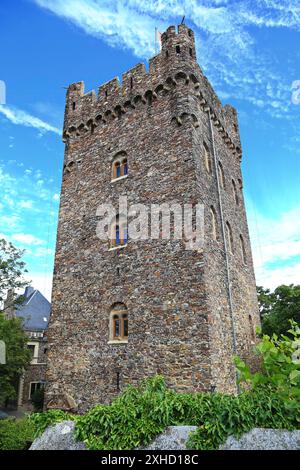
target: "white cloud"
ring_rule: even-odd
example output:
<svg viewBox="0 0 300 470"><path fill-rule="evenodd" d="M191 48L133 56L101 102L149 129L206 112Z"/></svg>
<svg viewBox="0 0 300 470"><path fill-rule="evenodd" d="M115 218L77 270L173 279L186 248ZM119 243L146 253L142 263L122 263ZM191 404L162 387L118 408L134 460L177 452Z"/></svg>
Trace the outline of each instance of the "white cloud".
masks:
<svg viewBox="0 0 300 470"><path fill-rule="evenodd" d="M256 213L253 204L249 204L248 216L253 258L257 283L267 287L274 288L280 284L290 284L288 283L300 284L300 262L297 257L300 257L300 205L286 212L280 214L275 218L267 217Z"/></svg>
<svg viewBox="0 0 300 470"><path fill-rule="evenodd" d="M60 195L57 193L55 193L53 197L54 202L55 201L59 201L60 199Z"/></svg>
<svg viewBox="0 0 300 470"><path fill-rule="evenodd" d="M252 26L269 28L282 27L300 30L299 0L237 0L233 1L217 0L204 0L200 2L193 0L119 0L112 2L108 0L31 0L41 7L76 25L88 34L102 39L112 46L129 49L138 57L147 58L154 54L154 30L156 26L162 32L170 24L176 24L181 16L185 14L188 22L192 23L196 32L198 56L205 73L218 91L222 90L229 98L240 99L266 111L274 118L281 118L292 111L290 86L288 73L284 76L275 72L275 65L270 60L268 45L263 43L258 50Z"/></svg>
<svg viewBox="0 0 300 470"><path fill-rule="evenodd" d="M25 245L39 245L43 244L43 240L40 239L30 234L18 233L16 234L14 234L10 237L13 241L18 242Z"/></svg>
<svg viewBox="0 0 300 470"><path fill-rule="evenodd" d="M21 125L38 129L42 132L53 132L59 135L61 134L61 131L57 128L51 125L36 117L29 114L28 113L17 108L5 105L0 105L0 113L7 119L14 124Z"/></svg>
<svg viewBox="0 0 300 470"><path fill-rule="evenodd" d="M33 201L31 200L21 200L18 204L20 208L25 209L31 209L33 206Z"/></svg>

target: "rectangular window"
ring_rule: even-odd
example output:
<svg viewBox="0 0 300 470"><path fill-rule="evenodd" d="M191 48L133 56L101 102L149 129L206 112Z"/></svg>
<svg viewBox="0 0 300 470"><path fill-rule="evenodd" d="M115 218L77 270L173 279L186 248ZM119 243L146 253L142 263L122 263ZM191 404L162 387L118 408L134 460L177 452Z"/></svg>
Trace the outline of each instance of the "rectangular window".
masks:
<svg viewBox="0 0 300 470"><path fill-rule="evenodd" d="M41 390L39 389L44 388L44 383L42 382L31 382L30 385L29 395L29 399L32 399L33 394L38 390Z"/></svg>

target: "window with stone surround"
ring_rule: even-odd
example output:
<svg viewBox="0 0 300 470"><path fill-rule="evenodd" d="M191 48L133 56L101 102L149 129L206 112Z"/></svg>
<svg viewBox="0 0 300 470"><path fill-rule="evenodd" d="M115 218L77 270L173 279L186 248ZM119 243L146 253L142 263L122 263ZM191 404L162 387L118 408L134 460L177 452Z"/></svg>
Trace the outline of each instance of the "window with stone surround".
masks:
<svg viewBox="0 0 300 470"><path fill-rule="evenodd" d="M114 181L120 178L125 177L128 175L128 162L127 155L125 151L121 151L123 152L118 152L118 153L113 160L112 167L112 181Z"/></svg>
<svg viewBox="0 0 300 470"><path fill-rule="evenodd" d="M216 214L215 210L213 206L211 206L210 209L210 213L211 231L212 237L214 240L218 240L217 225L217 221Z"/></svg>
<svg viewBox="0 0 300 470"><path fill-rule="evenodd" d="M128 230L127 219L121 215L117 214L115 218L113 220L111 226L111 248L126 246L128 239Z"/></svg>
<svg viewBox="0 0 300 470"><path fill-rule="evenodd" d="M44 388L45 385L44 382L30 382L29 391L29 399L33 399L32 398L35 392L39 390Z"/></svg>
<svg viewBox="0 0 300 470"><path fill-rule="evenodd" d="M117 342L128 342L128 314L126 305L122 303L117 303L113 305L110 314L110 341Z"/></svg>
<svg viewBox="0 0 300 470"><path fill-rule="evenodd" d="M232 254L233 252L233 239L232 230L230 225L229 222L226 222L226 227L227 243L228 249Z"/></svg>
<svg viewBox="0 0 300 470"><path fill-rule="evenodd" d="M206 143L203 143L204 153L204 161L207 172L210 173L212 172L212 166L211 155L208 147Z"/></svg>
<svg viewBox="0 0 300 470"><path fill-rule="evenodd" d="M27 347L30 351L31 355L31 364L37 364L38 362L39 344L38 342L29 342L27 343Z"/></svg>

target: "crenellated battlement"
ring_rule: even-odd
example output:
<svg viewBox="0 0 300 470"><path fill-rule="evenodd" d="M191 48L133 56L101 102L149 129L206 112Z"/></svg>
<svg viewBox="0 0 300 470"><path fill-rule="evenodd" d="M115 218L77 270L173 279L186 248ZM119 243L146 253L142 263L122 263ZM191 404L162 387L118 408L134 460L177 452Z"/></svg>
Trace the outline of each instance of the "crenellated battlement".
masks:
<svg viewBox="0 0 300 470"><path fill-rule="evenodd" d="M107 126L116 119L126 119L127 113L138 112L144 107L152 106L156 100L165 99L168 95L180 88L180 92L185 94L192 93L198 102L199 108L210 114L214 124L229 148L241 158L241 153L236 111L230 105L223 107L215 92L196 61L194 32L182 23L176 31L175 26L170 26L162 36L162 45L161 52L149 60L149 71L147 72L144 64L140 63L124 73L122 77L122 83L117 77L101 85L98 90L98 95L93 91L84 94L84 82L72 83L67 92L63 140L78 138L89 133L94 133L95 128L99 126ZM181 125L183 121L180 115L188 115L189 110L183 110L181 114L172 117L171 121ZM198 117L193 113L191 121L196 128Z"/></svg>

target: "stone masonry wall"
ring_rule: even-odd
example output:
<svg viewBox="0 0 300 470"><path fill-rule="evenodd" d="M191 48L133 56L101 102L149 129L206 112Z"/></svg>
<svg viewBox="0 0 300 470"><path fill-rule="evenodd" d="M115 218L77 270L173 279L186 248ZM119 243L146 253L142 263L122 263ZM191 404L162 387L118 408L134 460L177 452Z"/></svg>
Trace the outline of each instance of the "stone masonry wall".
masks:
<svg viewBox="0 0 300 470"><path fill-rule="evenodd" d="M49 407L61 407L83 411L97 403L107 403L129 383L137 383L143 378L157 373L164 374L169 385L179 391L209 390L215 386L219 391L236 392L233 364L232 317L236 330L238 351L248 356L252 346L248 317L252 314L254 325L259 322L250 244L242 193L239 189L239 205L234 205L231 180L239 187L241 150L236 114L232 107L223 108L196 61L193 31L181 24L178 32L171 26L162 37L162 52L150 60L148 74L141 64L124 74L122 84L115 79L100 87L98 99L94 92L85 95L82 81L70 86L67 95L63 137L66 143L53 287L52 312L48 334L49 341L46 398ZM129 204L144 203L203 203L205 207L205 244L203 250L185 250L184 240L129 240L125 248L111 250L108 241L101 241L96 234L98 204L111 202L117 205L119 195L127 195ZM203 158L204 141L208 147L213 162L213 145L209 117L213 126L216 157L222 161L227 186L221 192L221 202L225 219L231 223L234 240L234 253L228 255L233 307L231 312L228 300L228 275L225 262L225 247L221 227L220 204L214 162L211 174L206 171ZM129 326L128 344L113 344L109 342L109 319L112 306L119 301L127 305ZM115 154L126 151L129 164L128 177L111 182L111 167ZM209 213L210 206L214 206L217 216L218 241L212 240ZM244 240L248 265L243 264L238 242L241 233Z"/></svg>

